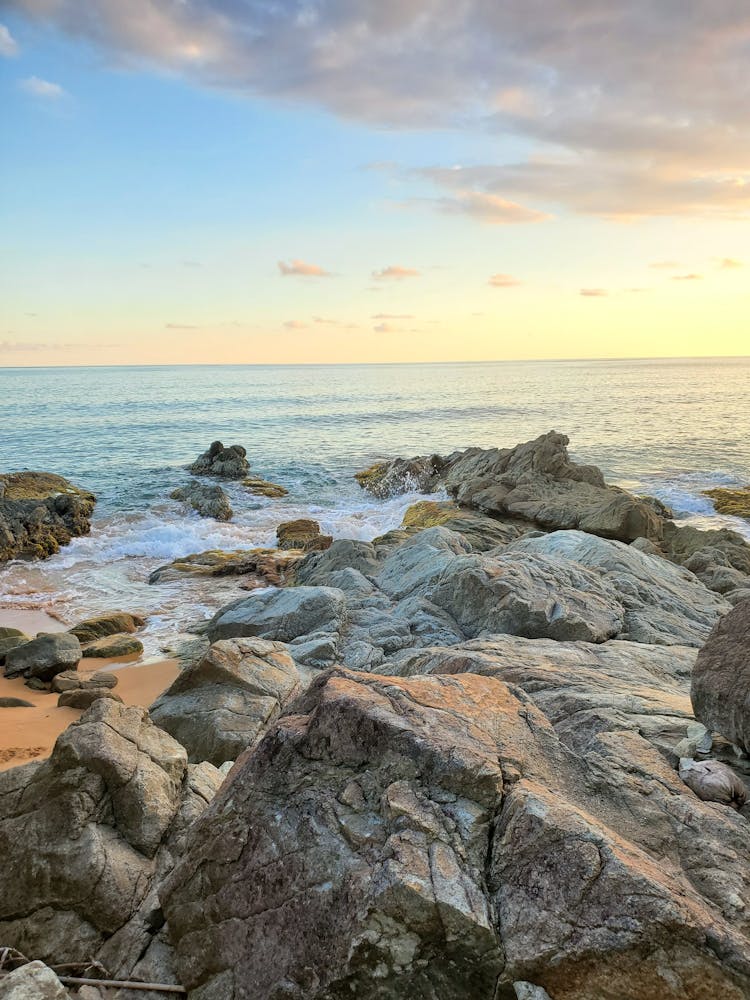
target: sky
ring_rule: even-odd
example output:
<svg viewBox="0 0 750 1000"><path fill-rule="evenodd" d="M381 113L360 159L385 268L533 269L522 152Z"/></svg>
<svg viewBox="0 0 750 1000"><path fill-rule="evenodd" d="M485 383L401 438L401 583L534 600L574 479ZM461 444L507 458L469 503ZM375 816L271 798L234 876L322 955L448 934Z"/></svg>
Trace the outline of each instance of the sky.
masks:
<svg viewBox="0 0 750 1000"><path fill-rule="evenodd" d="M729 356L750 354L750 5L744 0L316 0L0 0L0 365L462 361L534 358Z"/></svg>

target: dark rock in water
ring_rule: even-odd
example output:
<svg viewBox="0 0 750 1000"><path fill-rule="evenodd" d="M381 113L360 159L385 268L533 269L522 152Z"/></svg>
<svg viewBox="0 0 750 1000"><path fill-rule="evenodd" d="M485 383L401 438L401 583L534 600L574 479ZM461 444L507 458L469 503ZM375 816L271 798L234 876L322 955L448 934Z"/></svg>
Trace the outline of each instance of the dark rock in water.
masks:
<svg viewBox="0 0 750 1000"><path fill-rule="evenodd" d="M288 490L284 487L278 484L270 482L261 478L253 477L249 477L243 480L242 484L251 494L273 498L280 498L288 495Z"/></svg>
<svg viewBox="0 0 750 1000"><path fill-rule="evenodd" d="M199 662L184 670L150 708L151 718L186 748L191 762L206 760L218 767L226 761L233 761L244 751L254 745L279 714L282 708L299 688L299 673L284 644L260 639L238 638L216 642Z"/></svg>
<svg viewBox="0 0 750 1000"><path fill-rule="evenodd" d="M279 524L276 530L278 545L280 549L300 549L304 551L315 551L329 548L333 540L331 536L321 534L320 524L312 519L303 518Z"/></svg>
<svg viewBox="0 0 750 1000"><path fill-rule="evenodd" d="M48 473L34 472L20 472L0 475L0 563L12 559L36 559L45 558L57 552L62 545L68 544L73 537L88 534L90 530L90 520L96 501L94 495L75 486L62 477Z"/></svg>
<svg viewBox="0 0 750 1000"><path fill-rule="evenodd" d="M102 637L87 643L82 648L83 656L87 658L115 658L133 655L139 655L143 653L143 643L134 636L129 634L116 634Z"/></svg>
<svg viewBox="0 0 750 1000"><path fill-rule="evenodd" d="M229 500L223 489L218 485L203 484L196 481L172 492L171 498L185 502L203 517L209 517L221 521L229 521L233 514Z"/></svg>
<svg viewBox="0 0 750 1000"><path fill-rule="evenodd" d="M443 487L461 505L495 515L508 515L530 521L550 530L579 528L590 533L629 542L639 537L659 539L662 533L662 518L651 504L605 482L599 468L572 462L567 453L568 437L553 431L510 449L470 449L442 458L438 456L408 460L397 459L357 475L360 485L378 495L390 495L416 489L429 493Z"/></svg>
<svg viewBox="0 0 750 1000"><path fill-rule="evenodd" d="M14 648L6 653L5 676L15 676L22 675L45 682L51 681L55 675L67 670L76 668L82 656L81 646L77 637L68 633L40 633L35 639Z"/></svg>
<svg viewBox="0 0 750 1000"><path fill-rule="evenodd" d="M215 441L206 452L201 455L190 467L189 471L196 475L211 475L231 479L243 479L247 477L250 467L247 461L245 448L239 445L233 445L225 448L221 441Z"/></svg>
<svg viewBox="0 0 750 1000"><path fill-rule="evenodd" d="M746 753L750 753L750 600L743 600L718 622L698 655L692 677L691 697L696 718L704 724L709 731L719 733Z"/></svg>
<svg viewBox="0 0 750 1000"><path fill-rule="evenodd" d="M712 499L717 512L735 516L750 520L750 486L736 489L724 488L716 488L703 491L705 495Z"/></svg>
<svg viewBox="0 0 750 1000"><path fill-rule="evenodd" d="M195 819L220 783L221 775L209 765L188 766L184 749L150 721L144 709L123 706L110 698L101 698L60 736L49 759L0 772L0 941L50 963L91 961L106 941L109 950L107 968L129 972L148 948L158 926L152 919L158 904L151 892L181 851L186 827Z"/></svg>
<svg viewBox="0 0 750 1000"><path fill-rule="evenodd" d="M272 548L254 548L256 549L231 551L217 550L210 550L185 556L155 570L149 576L149 584L174 581L187 577L253 576L267 585L280 586L286 581L289 574L302 557L298 552L287 552Z"/></svg>
<svg viewBox="0 0 750 1000"><path fill-rule="evenodd" d="M32 703L20 698L12 697L0 697L0 708L29 707L33 707Z"/></svg>
<svg viewBox="0 0 750 1000"><path fill-rule="evenodd" d="M62 692L57 700L58 707L66 707L83 710L88 709L97 699L106 698L122 703L122 699L109 687L98 687L90 686L85 688L73 689Z"/></svg>
<svg viewBox="0 0 750 1000"><path fill-rule="evenodd" d="M90 642L106 636L124 633L133 633L145 624L145 619L141 616L124 612L112 611L84 620L73 627L68 631L77 637L82 644Z"/></svg>
<svg viewBox="0 0 750 1000"><path fill-rule="evenodd" d="M750 953L746 922L738 903L750 893L750 833L743 817L691 796L669 763L635 731L599 733L584 751L571 752L527 695L489 676L395 678L335 670L318 678L254 750L235 764L232 775L193 832L179 863L160 892L181 979L191 995L229 1000L295 997L318 1000L355 996L361 1000L489 1000L512 996L516 984L530 984L557 1000L643 1000L702 1000L713 996L744 1000L750 987Z"/></svg>
<svg viewBox="0 0 750 1000"><path fill-rule="evenodd" d="M57 675L51 682L51 690L57 693L78 689L85 690L91 689L112 688L117 687L118 679L116 673L108 671L100 671L89 674L82 674L77 671L64 671Z"/></svg>

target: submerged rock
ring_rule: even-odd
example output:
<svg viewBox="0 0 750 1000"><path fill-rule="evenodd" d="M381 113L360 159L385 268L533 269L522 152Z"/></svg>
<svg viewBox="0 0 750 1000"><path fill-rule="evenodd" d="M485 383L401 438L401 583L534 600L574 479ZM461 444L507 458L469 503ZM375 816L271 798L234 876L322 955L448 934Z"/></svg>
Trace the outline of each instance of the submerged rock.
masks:
<svg viewBox="0 0 750 1000"><path fill-rule="evenodd" d="M718 733L750 755L750 599L742 601L719 621L698 654L692 678L691 696L695 715L710 731Z"/></svg>
<svg viewBox="0 0 750 1000"><path fill-rule="evenodd" d="M712 499L717 512L744 518L750 520L750 487L733 489L727 488L716 488L703 491L704 495Z"/></svg>
<svg viewBox="0 0 750 1000"><path fill-rule="evenodd" d="M216 484L204 484L197 481L177 489L170 494L171 498L185 502L197 512L201 517L209 517L221 521L229 521L234 515L228 497L222 488Z"/></svg>
<svg viewBox="0 0 750 1000"><path fill-rule="evenodd" d="M276 532L279 549L300 549L304 551L326 550L332 544L332 537L321 533L320 523L312 519L303 518L292 521L280 523L277 527Z"/></svg>
<svg viewBox="0 0 750 1000"><path fill-rule="evenodd" d="M233 445L226 447L219 441L214 441L209 449L204 453L189 467L189 471L195 475L209 475L232 479L242 479L246 477L250 467L247 461L245 448L240 445Z"/></svg>
<svg viewBox="0 0 750 1000"><path fill-rule="evenodd" d="M145 619L139 615L116 611L101 614L85 620L72 627L69 632L77 637L82 644L90 642L107 636L124 633L133 633L145 624Z"/></svg>
<svg viewBox="0 0 750 1000"><path fill-rule="evenodd" d="M251 494L263 496L270 498L280 498L286 496L289 491L284 487L278 484L270 482L261 478L253 477L248 477L242 481L242 484Z"/></svg>
<svg viewBox="0 0 750 1000"><path fill-rule="evenodd" d="M238 638L216 642L198 663L184 670L167 690L159 697L150 710L153 721L184 745L192 762L208 761L218 767L226 761L233 761L244 751L255 744L299 687L299 673L284 644L260 639Z"/></svg>
<svg viewBox="0 0 750 1000"><path fill-rule="evenodd" d="M88 534L90 530L90 520L96 500L94 495L73 485L63 477L43 472L19 472L0 475L0 563L12 559L34 559L45 558L59 551L60 546L68 544L73 537Z"/></svg>
<svg viewBox="0 0 750 1000"><path fill-rule="evenodd" d="M68 633L39 633L36 638L7 652L5 660L5 676L16 676L21 675L48 683L59 673L76 668L82 657L81 645L77 637Z"/></svg>

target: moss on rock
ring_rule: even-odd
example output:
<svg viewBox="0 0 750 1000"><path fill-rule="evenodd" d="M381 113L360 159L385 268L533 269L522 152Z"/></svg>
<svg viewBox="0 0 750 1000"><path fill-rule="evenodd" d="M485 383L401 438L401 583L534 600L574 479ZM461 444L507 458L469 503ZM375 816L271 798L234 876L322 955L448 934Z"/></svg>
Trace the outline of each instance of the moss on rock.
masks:
<svg viewBox="0 0 750 1000"><path fill-rule="evenodd" d="M724 488L715 488L703 491L704 495L712 499L716 511L722 514L737 516L750 520L750 486L736 489Z"/></svg>

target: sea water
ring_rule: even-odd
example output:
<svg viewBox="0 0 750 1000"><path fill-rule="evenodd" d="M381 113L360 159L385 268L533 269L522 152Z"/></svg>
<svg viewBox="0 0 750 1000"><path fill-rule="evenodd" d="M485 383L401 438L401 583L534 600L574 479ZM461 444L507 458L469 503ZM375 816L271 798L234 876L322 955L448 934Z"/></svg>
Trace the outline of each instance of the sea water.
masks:
<svg viewBox="0 0 750 1000"><path fill-rule="evenodd" d="M750 358L399 365L0 368L0 471L31 469L59 473L98 495L91 532L43 563L12 563L0 571L0 607L44 608L68 622L107 609L141 611L150 616L145 638L147 653L154 655L165 641L240 594L236 579L182 581L149 586L150 571L180 556L209 549L243 549L273 544L278 522L311 515L333 536L369 539L397 525L416 494L380 501L361 491L353 473L380 458L450 451L471 446L511 446L552 429L568 434L573 458L601 466L608 481L661 498L682 518L703 527L726 525L750 536L749 522L718 516L702 491L716 485L737 486L750 484L750 362ZM189 478L185 467L215 439L245 445L253 474L285 485L290 495L279 500L255 497L237 483L223 483L236 514L225 524L202 518L169 496Z"/></svg>

